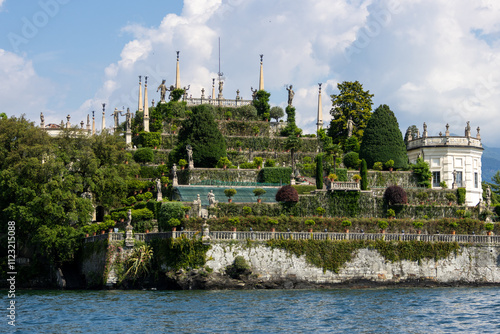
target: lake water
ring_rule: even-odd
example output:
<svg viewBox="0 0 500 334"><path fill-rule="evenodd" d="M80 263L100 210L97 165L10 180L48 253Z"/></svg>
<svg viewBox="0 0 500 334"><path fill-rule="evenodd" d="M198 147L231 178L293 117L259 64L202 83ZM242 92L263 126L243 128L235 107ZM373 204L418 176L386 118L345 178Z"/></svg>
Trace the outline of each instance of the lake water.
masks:
<svg viewBox="0 0 500 334"><path fill-rule="evenodd" d="M230 333L234 332L249 333L329 333L333 332L356 333L500 333L500 287L457 288L396 288L317 290L262 290L238 291L22 291L16 296L17 316L17 333ZM4 320L1 328L11 327Z"/></svg>

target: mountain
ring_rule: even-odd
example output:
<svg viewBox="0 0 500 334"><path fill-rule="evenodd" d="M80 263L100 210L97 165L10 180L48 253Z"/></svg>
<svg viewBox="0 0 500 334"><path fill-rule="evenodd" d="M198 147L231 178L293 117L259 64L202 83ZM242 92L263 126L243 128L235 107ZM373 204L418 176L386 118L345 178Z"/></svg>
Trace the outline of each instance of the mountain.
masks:
<svg viewBox="0 0 500 334"><path fill-rule="evenodd" d="M484 148L482 159L482 180L488 182L492 182L491 179L494 174L500 169L500 148L494 148L483 146Z"/></svg>

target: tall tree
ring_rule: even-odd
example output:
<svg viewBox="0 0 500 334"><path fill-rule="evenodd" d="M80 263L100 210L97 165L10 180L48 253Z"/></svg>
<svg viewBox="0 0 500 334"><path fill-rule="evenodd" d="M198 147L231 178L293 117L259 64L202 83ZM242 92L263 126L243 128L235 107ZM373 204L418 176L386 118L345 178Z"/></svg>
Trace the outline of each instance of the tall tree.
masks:
<svg viewBox="0 0 500 334"><path fill-rule="evenodd" d="M369 120L366 128L364 134L360 149L360 159L365 159L369 167L372 167L375 162L380 162L384 163L390 160L394 160L394 168L402 168L404 169L408 167L408 159L406 149L401 132L396 118L394 114L387 105L380 105L375 111Z"/></svg>
<svg viewBox="0 0 500 334"><path fill-rule="evenodd" d="M356 137L361 141L364 130L371 115L373 94L370 94L368 90L363 90L362 84L357 81L351 82L338 83L339 94L335 94L331 95L333 107L330 111L332 118L328 131L328 135L332 138L334 143L341 144L343 148L344 143L348 137L348 123L350 119L353 123L353 128L352 135Z"/></svg>
<svg viewBox="0 0 500 334"><path fill-rule="evenodd" d="M224 138L219 130L213 114L213 107L206 104L192 107L192 116L183 121L178 137L178 143L174 150L169 154L169 164L177 163L181 159L187 159L186 145L191 145L193 153L193 161L195 166L200 167L215 167L220 157L226 157L226 143Z"/></svg>
<svg viewBox="0 0 500 334"><path fill-rule="evenodd" d="M254 98L253 102L253 106L257 109L257 114L261 119L265 113L269 113L270 109L269 100L271 94L264 90L260 90L256 92L255 100Z"/></svg>

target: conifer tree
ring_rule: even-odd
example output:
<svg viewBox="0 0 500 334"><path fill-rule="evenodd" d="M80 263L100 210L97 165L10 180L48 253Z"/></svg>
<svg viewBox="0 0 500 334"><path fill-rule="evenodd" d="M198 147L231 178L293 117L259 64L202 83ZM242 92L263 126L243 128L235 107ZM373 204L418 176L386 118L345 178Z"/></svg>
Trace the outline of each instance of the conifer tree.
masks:
<svg viewBox="0 0 500 334"><path fill-rule="evenodd" d="M367 164L365 160L363 159L362 158L360 174L361 178L361 190L367 190L368 188L368 184L367 175L368 177L367 168Z"/></svg>
<svg viewBox="0 0 500 334"><path fill-rule="evenodd" d="M193 153L193 162L196 167L214 167L221 157L226 157L226 143L224 138L218 128L213 115L213 107L205 104L192 107L192 116L183 121L178 137L178 143L174 150L169 154L169 163L172 164L180 159L187 159L186 145L191 145Z"/></svg>
<svg viewBox="0 0 500 334"><path fill-rule="evenodd" d="M323 189L323 159L322 154L320 154L316 156L316 188L319 189Z"/></svg>
<svg viewBox="0 0 500 334"><path fill-rule="evenodd" d="M380 105L371 116L365 129L360 149L360 159L365 159L368 166L372 166L376 162L386 163L389 159L394 161L394 168L401 168L406 169L408 166L408 160L406 148L397 120L394 114L387 105Z"/></svg>

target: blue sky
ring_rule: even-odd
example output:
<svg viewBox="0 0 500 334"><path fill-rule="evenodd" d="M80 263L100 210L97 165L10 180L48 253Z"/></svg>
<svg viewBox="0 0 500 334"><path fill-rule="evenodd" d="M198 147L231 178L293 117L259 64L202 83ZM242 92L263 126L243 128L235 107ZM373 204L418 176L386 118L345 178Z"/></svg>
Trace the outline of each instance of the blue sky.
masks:
<svg viewBox="0 0 500 334"><path fill-rule="evenodd" d="M231 99L238 88L244 98L250 98L250 87L258 87L259 54L264 54L265 89L271 93L271 104L286 106L286 84L294 85L298 124L308 133L315 133L318 83L323 82L323 110L328 123L331 104L328 95L336 93L336 83L359 80L374 96L374 109L381 104L388 104L395 113L402 130L413 124L421 128L426 121L430 135L437 135L449 123L451 133L462 134L468 120L474 130L480 125L484 145L499 147L498 119L500 100L500 2L492 0L472 1L378 0L229 0L139 1L0 0L0 90L1 112L17 116L23 113L37 124L42 110L47 122L59 123L68 114L72 114L72 123L79 123L93 110L100 111L102 101L108 104L108 126L113 122L109 112L115 107L137 109L138 75L149 76L149 98L158 100L156 89L162 79L174 84L176 50L181 50L181 85L191 85L190 94L198 98L202 87L211 93L211 80L217 74L218 56L217 41L221 37L221 66L225 75L224 96Z"/></svg>

